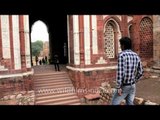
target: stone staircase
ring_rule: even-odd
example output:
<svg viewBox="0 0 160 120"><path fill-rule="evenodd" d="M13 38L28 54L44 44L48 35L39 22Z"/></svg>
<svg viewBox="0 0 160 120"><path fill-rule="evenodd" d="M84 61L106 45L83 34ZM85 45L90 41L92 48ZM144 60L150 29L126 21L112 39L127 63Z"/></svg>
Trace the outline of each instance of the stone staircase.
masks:
<svg viewBox="0 0 160 120"><path fill-rule="evenodd" d="M54 72L54 71L50 73L44 73L46 72L39 74L35 74L34 77L35 78L34 80L35 98L35 105L81 105L80 100L74 90L74 88L71 81L68 76L68 75L65 71L59 72Z"/></svg>

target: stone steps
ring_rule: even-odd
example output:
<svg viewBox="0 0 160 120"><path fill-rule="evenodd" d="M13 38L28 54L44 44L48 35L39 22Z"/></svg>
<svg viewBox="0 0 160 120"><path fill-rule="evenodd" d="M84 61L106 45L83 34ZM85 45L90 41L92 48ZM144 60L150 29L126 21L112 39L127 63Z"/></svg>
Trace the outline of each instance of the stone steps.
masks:
<svg viewBox="0 0 160 120"><path fill-rule="evenodd" d="M53 97L50 96L49 98L42 99L40 100L36 100L36 104L59 104L59 102L63 103L61 102L67 103L68 101L68 103L74 100L76 103L80 101L76 98L78 97L74 95L75 96L68 95L70 96L63 96L65 95L59 97L55 96L51 96Z"/></svg>
<svg viewBox="0 0 160 120"><path fill-rule="evenodd" d="M51 77L45 78L47 77L43 78L35 78L34 76L35 80L35 81L39 81L48 80L53 80L57 79L55 80L60 79L69 79L64 76L59 77L53 76L55 77Z"/></svg>
<svg viewBox="0 0 160 120"><path fill-rule="evenodd" d="M65 72L52 72L48 73L39 73L34 75L34 76L39 77L44 76L42 77L47 76L58 75L62 76L62 74L67 75L67 73Z"/></svg>
<svg viewBox="0 0 160 120"><path fill-rule="evenodd" d="M34 79L35 95L35 104L38 105L81 105L80 100L74 90L74 89L73 85L66 72L52 72L54 73L50 73L36 74L34 75L35 81Z"/></svg>
<svg viewBox="0 0 160 120"><path fill-rule="evenodd" d="M41 85L43 86L34 87L37 89L42 89L40 90L45 89L59 89L67 87L72 87L72 84L66 84L62 85L64 84L58 84L60 85L55 85L47 86L49 85L45 86ZM36 86L35 84L34 86Z"/></svg>
<svg viewBox="0 0 160 120"><path fill-rule="evenodd" d="M52 82L46 83L48 82L38 83L39 84L34 86L39 87L46 85L44 86L54 86L52 85L56 86L55 85L67 84L71 84L71 82L69 81L62 81L58 82Z"/></svg>

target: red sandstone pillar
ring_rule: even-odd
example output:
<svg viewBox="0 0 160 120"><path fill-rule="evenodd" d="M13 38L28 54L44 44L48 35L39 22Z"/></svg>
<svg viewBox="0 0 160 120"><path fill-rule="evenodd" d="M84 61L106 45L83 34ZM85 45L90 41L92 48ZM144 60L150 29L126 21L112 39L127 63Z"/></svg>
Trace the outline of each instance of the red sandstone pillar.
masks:
<svg viewBox="0 0 160 120"><path fill-rule="evenodd" d="M127 16L126 15L122 15L122 36L128 36L128 29L127 20Z"/></svg>
<svg viewBox="0 0 160 120"><path fill-rule="evenodd" d="M133 40L134 48L133 48L135 52L137 52L139 55L140 51L140 37L139 32L140 32L139 27L140 19L139 21L140 17L141 16L136 15L134 16L133 17L133 27L132 25L133 29Z"/></svg>
<svg viewBox="0 0 160 120"><path fill-rule="evenodd" d="M80 49L80 68L84 68L85 64L84 53L84 16L83 15L79 15L78 19L79 17L79 34L80 32L79 37L79 41L80 47L79 45ZM86 86L85 81L84 75L81 71L80 73L80 80L79 84L81 88L85 88L85 84Z"/></svg>
<svg viewBox="0 0 160 120"><path fill-rule="evenodd" d="M0 18L0 62L3 56L2 41L2 35L1 31L2 33L1 26L1 15Z"/></svg>
<svg viewBox="0 0 160 120"><path fill-rule="evenodd" d="M101 15L97 15L97 26L98 40L98 48L99 54L104 54L104 48L103 45L104 47L103 34L103 16Z"/></svg>
<svg viewBox="0 0 160 120"><path fill-rule="evenodd" d="M25 52L25 42L24 29L24 20L23 15L20 15L19 18L19 23L20 37L20 48L21 60L22 70L23 72L27 71L26 66Z"/></svg>
<svg viewBox="0 0 160 120"><path fill-rule="evenodd" d="M11 56L11 69L10 69L12 73L14 70L14 53L13 40L13 30L12 21L12 17L13 16L9 15L9 30L10 34L9 32L10 36L10 46L11 50L10 48Z"/></svg>
<svg viewBox="0 0 160 120"><path fill-rule="evenodd" d="M80 67L82 67L83 68L85 63L84 58L84 18L83 20L84 16L82 15L80 15L79 18L79 34L80 32L79 37L79 39L80 43L79 41L80 45Z"/></svg>
<svg viewBox="0 0 160 120"><path fill-rule="evenodd" d="M74 63L74 55L73 51L74 53L73 49L74 51L73 46L73 16L69 15L69 39L70 49L69 47L70 51L70 65L73 65Z"/></svg>
<svg viewBox="0 0 160 120"><path fill-rule="evenodd" d="M90 53L91 55L90 54L91 58L91 65L93 63L93 59L92 55L93 56L92 43L92 15L90 15Z"/></svg>

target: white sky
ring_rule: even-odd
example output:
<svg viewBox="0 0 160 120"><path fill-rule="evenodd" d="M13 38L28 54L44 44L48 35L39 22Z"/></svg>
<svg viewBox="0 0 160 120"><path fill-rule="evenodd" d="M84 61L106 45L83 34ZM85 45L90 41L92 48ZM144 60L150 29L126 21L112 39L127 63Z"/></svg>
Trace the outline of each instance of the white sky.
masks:
<svg viewBox="0 0 160 120"><path fill-rule="evenodd" d="M49 41L49 37L46 25L41 21L40 20L36 22L32 25L32 27L31 31L32 29L31 34L31 42L34 42L38 40L47 41Z"/></svg>

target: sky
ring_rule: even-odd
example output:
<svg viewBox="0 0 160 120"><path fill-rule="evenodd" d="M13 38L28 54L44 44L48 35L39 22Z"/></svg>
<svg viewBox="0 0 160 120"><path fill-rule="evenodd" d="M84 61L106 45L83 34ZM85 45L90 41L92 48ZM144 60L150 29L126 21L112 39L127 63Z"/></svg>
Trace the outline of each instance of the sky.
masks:
<svg viewBox="0 0 160 120"><path fill-rule="evenodd" d="M46 25L41 21L40 20L36 22L32 25L31 34L31 42L34 42L38 40L47 41L49 41L49 37Z"/></svg>

